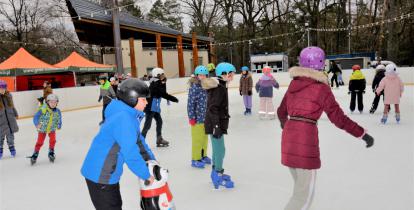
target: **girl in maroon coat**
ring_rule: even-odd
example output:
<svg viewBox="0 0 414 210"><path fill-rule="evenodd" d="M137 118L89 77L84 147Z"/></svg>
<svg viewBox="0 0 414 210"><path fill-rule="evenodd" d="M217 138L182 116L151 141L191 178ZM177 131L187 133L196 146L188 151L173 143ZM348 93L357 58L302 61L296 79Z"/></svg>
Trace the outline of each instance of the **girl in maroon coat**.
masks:
<svg viewBox="0 0 414 210"><path fill-rule="evenodd" d="M371 147L375 140L360 126L345 115L336 101L334 96L328 84L327 76L321 71L324 67L325 55L324 51L317 47L309 47L302 50L300 54L300 63L301 67L294 67L289 70L290 76L293 78L277 112L283 132L282 133L282 164L289 168L295 183L293 194L285 209L288 210L308 209L312 201L316 176L316 170L321 167L317 122L323 112L327 113L328 119L339 128L344 130L355 137L360 138L366 142L366 147Z"/></svg>

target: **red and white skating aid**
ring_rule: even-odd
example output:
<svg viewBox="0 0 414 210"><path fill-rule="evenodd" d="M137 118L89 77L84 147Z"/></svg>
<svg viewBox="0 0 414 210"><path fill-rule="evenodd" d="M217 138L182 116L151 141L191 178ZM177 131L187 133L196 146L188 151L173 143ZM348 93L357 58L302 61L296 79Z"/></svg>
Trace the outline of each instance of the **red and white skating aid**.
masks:
<svg viewBox="0 0 414 210"><path fill-rule="evenodd" d="M141 208L144 210L175 210L175 206L172 200L173 198L167 183L168 179L168 170L162 167L155 161L152 160L147 162L147 165L150 173L154 178L154 182L150 185L146 185L145 180L140 180L141 192L140 190L141 196Z"/></svg>

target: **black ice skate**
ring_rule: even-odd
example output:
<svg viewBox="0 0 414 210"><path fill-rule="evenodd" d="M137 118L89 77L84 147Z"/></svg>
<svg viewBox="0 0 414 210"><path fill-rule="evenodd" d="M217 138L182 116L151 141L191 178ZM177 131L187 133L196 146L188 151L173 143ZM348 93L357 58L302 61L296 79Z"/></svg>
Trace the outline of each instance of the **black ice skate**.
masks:
<svg viewBox="0 0 414 210"><path fill-rule="evenodd" d="M29 158L30 158L31 164L32 165L34 165L36 163L38 156L39 153L38 152L34 152L32 156L26 157Z"/></svg>
<svg viewBox="0 0 414 210"><path fill-rule="evenodd" d="M157 147L167 147L169 146L169 142L164 139L163 138L162 136L158 136L157 138L156 145L157 143Z"/></svg>
<svg viewBox="0 0 414 210"><path fill-rule="evenodd" d="M50 162L53 163L54 163L55 157L55 155L54 150L50 149L52 150L49 150L48 157Z"/></svg>

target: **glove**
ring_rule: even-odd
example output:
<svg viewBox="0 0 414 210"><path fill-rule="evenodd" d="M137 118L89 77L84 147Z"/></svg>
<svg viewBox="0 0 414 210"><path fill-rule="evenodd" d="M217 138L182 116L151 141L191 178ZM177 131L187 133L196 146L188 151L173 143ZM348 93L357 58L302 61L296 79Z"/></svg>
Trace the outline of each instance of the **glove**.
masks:
<svg viewBox="0 0 414 210"><path fill-rule="evenodd" d="M284 127L285 121L280 121L280 125L283 131Z"/></svg>
<svg viewBox="0 0 414 210"><path fill-rule="evenodd" d="M363 93L364 94L365 94L365 90L361 92Z"/></svg>
<svg viewBox="0 0 414 210"><path fill-rule="evenodd" d="M372 146L373 146L374 142L374 138L368 134L366 133L362 138L366 143L366 147L368 148Z"/></svg>
<svg viewBox="0 0 414 210"><path fill-rule="evenodd" d="M252 91L250 89L248 92L248 96L251 96L252 95Z"/></svg>
<svg viewBox="0 0 414 210"><path fill-rule="evenodd" d="M103 97L99 97L98 100L99 103L101 101Z"/></svg>
<svg viewBox="0 0 414 210"><path fill-rule="evenodd" d="M242 95L242 91L239 91L240 95L241 97Z"/></svg>
<svg viewBox="0 0 414 210"><path fill-rule="evenodd" d="M176 97L172 96L171 99L172 102L178 103L179 101Z"/></svg>
<svg viewBox="0 0 414 210"><path fill-rule="evenodd" d="M371 90L375 93L376 92L374 88Z"/></svg>
<svg viewBox="0 0 414 210"><path fill-rule="evenodd" d="M352 94L351 93L351 91L348 91L348 95Z"/></svg>
<svg viewBox="0 0 414 210"><path fill-rule="evenodd" d="M217 125L213 130L213 137L217 139L221 138L221 137L223 134L221 130Z"/></svg>
<svg viewBox="0 0 414 210"><path fill-rule="evenodd" d="M197 123L195 119L190 119L189 122L190 125L193 126Z"/></svg>

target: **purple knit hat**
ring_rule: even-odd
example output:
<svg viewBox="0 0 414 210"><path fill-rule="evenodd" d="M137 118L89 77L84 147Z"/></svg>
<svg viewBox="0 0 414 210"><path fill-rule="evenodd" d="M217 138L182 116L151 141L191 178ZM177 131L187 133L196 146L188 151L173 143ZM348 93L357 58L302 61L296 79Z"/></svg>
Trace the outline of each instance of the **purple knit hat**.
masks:
<svg viewBox="0 0 414 210"><path fill-rule="evenodd" d="M1 80L0 81L0 88L5 89L7 89L7 83L5 81Z"/></svg>
<svg viewBox="0 0 414 210"><path fill-rule="evenodd" d="M312 46L303 49L300 54L300 58L299 60L300 66L310 68L317 70L321 70L324 68L325 64L325 54L323 50L321 48Z"/></svg>

